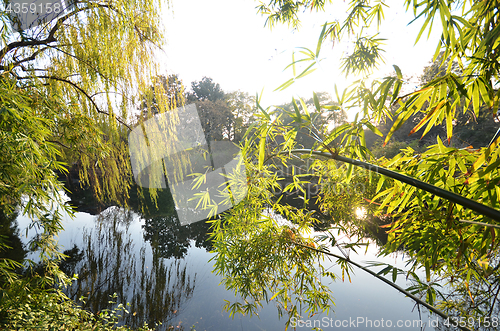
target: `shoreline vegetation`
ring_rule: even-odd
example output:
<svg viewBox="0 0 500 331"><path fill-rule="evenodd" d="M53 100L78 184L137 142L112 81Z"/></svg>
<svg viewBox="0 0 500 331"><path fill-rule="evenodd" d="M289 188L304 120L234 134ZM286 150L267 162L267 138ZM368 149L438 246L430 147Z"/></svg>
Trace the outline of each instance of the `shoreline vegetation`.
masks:
<svg viewBox="0 0 500 331"><path fill-rule="evenodd" d="M128 132L160 114L194 102L207 141L229 142L239 147L247 174L230 177L221 192L234 201L233 193L244 186L247 194L240 203L210 221L210 244L214 252L214 272L222 277L222 284L237 296L224 307L231 314L256 315L264 302L274 301L287 329L299 317L310 317L330 309L334 299L322 280L337 278L315 262L332 253L329 246L345 250L363 248L361 240L339 245L336 232L360 239L369 231L383 243L380 257L403 249L409 257L410 271L403 272L389 265L377 273L360 265L362 269L391 284L403 275L412 285L402 291L430 309L443 312L441 316L483 322L500 313L499 209L500 200L499 57L500 2L405 0L406 10L413 13L421 29L416 41L435 28L443 32L434 56L415 90L405 91L405 77L396 64L392 76L374 80L368 77L382 60L383 42L377 31L384 18L385 1L351 0L348 13L340 20L323 24L315 49L301 48L286 69L293 73L277 90L285 89L316 69L325 42L352 41L354 48L339 61L344 73L363 77L344 91L314 93L310 99L294 98L287 104L265 107L258 98L241 91L226 91L209 77L191 83L189 91L178 75L163 75L152 54L164 45L160 13L165 3L155 0L115 0L108 2L85 0L76 3L51 21L22 30L7 10L7 2L0 3L0 215L3 221L0 236L0 325L5 329L71 330L129 330L128 326L116 326L119 317L128 308L122 304L94 313L80 307L61 290L76 278L63 272L60 266L67 256L58 251L56 237L62 228L62 214L74 214L74 207L90 206L93 214L108 206L132 206L145 215L176 206L162 204L166 192L154 187L144 188L134 182L128 143ZM271 1L256 8L270 27L285 23L296 29L305 10L333 10L329 1ZM29 217L39 234L26 248L21 245L14 224L17 213ZM197 209L217 210L213 195L199 193ZM73 206L67 204L61 192L67 189L73 194L91 192ZM334 255L345 279L352 270L348 257ZM25 259L26 250L39 253L39 265ZM321 229L325 235L314 239L303 235L312 229ZM354 166L371 163L387 176ZM347 111L358 110L354 121L347 121ZM206 181L207 173L194 175L199 184ZM467 330L477 327L466 323L457 327ZM371 217L373 222L364 222L360 212ZM277 215L290 223L281 225Z"/></svg>

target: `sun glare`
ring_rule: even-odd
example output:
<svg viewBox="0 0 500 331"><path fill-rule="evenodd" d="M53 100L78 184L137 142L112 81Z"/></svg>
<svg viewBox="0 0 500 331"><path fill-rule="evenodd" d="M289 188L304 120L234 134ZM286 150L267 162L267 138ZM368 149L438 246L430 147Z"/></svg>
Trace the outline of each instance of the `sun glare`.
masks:
<svg viewBox="0 0 500 331"><path fill-rule="evenodd" d="M355 209L355 214L358 219L362 219L366 218L367 212L366 208L362 207L359 207Z"/></svg>

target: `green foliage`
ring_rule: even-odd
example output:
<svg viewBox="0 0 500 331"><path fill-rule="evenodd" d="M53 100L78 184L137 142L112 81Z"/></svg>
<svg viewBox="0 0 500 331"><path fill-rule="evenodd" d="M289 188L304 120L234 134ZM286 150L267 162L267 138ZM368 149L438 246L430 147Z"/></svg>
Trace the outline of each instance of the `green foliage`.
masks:
<svg viewBox="0 0 500 331"><path fill-rule="evenodd" d="M89 0L78 2L57 19L18 33L4 10L7 2L0 2L0 151L0 212L8 218L16 211L32 219L31 227L36 227L39 234L29 248L38 252L41 267L21 277L15 273L22 265L7 259L0 259L1 291L0 312L2 329L111 329L115 327L114 312L102 312L98 317L79 308L61 292L61 287L67 285L69 280L57 267L62 256L54 238L61 229L61 218L64 212L71 215L72 211L62 198L63 188L57 176L65 173L68 163L79 169L81 183L91 186L98 199L126 203L132 179L126 138L129 107L137 108L138 96L145 94L152 77L156 77L156 65L153 60L153 53L163 41L159 19L161 3L157 1L114 0L107 3ZM25 261L22 267L28 267L31 261Z"/></svg>
<svg viewBox="0 0 500 331"><path fill-rule="evenodd" d="M214 248L217 253L215 260L215 271L223 277L222 283L242 299L234 302L227 301L225 308L231 313L256 314L263 301L276 303L280 316L287 316L287 326L291 318L305 313L309 316L331 309L331 293L322 280L324 277L336 279L335 275L322 267L322 254L315 248L325 248L327 244L337 244L335 232L341 232L361 238L365 235L367 229L356 216L356 209L362 207L370 208L362 197L374 196L375 186L368 183L368 173L355 170L329 159L316 159L306 165L297 161L297 156L289 153L299 143L298 134L302 128L309 129L308 135L316 137L318 146L326 139L325 134L331 138L326 121L314 122L306 104L301 100L293 100L289 110L285 107L268 112L264 109L259 116L261 125L247 134L243 149L248 181L248 193L244 200L221 217L212 221ZM339 260L342 270L342 279L350 277L350 265L343 260ZM310 232L316 228L322 228L328 235L318 238L311 237ZM314 200L310 190L314 181L319 191ZM352 185L342 181L350 171ZM299 199L299 204L287 200L290 194ZM241 185L237 180L231 178L229 187ZM365 245L359 242L347 246L354 249ZM323 108L317 101L319 112ZM350 139L347 134L340 139ZM362 130L361 124L356 130Z"/></svg>
<svg viewBox="0 0 500 331"><path fill-rule="evenodd" d="M315 97L305 100L302 97L297 100L293 98L291 102L276 107L274 114L280 117L280 123L285 126L294 127L294 138L298 146L305 148L318 144L316 131L320 128L325 131L329 127L339 126L346 123L347 115L342 111L338 109L338 105L331 100L331 96L324 91L314 95ZM329 144L333 145L333 141Z"/></svg>
<svg viewBox="0 0 500 331"><path fill-rule="evenodd" d="M213 101L206 99L208 100L197 101L196 104L200 121L208 141L218 141L232 138L233 134L234 120L234 116L226 102L223 100L217 100Z"/></svg>
<svg viewBox="0 0 500 331"><path fill-rule="evenodd" d="M6 258L0 259L0 325L2 329L13 330L90 330L130 330L126 327L115 328L121 312L127 312L123 305L119 304L115 308L94 314L83 309L63 293L62 288L77 278L69 279L58 267L58 263L64 257L56 252L55 240L45 237L45 242L39 242L42 251L40 255L42 268L36 268L30 265L24 275L19 275L18 270L26 269L26 265ZM0 250L8 248L4 243L0 241ZM141 330L149 330L146 324ZM114 305L117 302L109 302Z"/></svg>
<svg viewBox="0 0 500 331"><path fill-rule="evenodd" d="M255 97L248 94L248 93L240 91L234 91L229 93L225 93L225 100L231 111L234 117L233 141L240 142L245 134L250 125L256 120L254 115L257 111L255 105Z"/></svg>
<svg viewBox="0 0 500 331"><path fill-rule="evenodd" d="M140 112L137 116L137 121L140 122L150 118L151 116L159 113L167 109L172 109L184 105L185 101L185 88L182 82L177 75L170 75L167 77L161 75L154 78L151 86L142 96L142 102L139 108Z"/></svg>
<svg viewBox="0 0 500 331"><path fill-rule="evenodd" d="M386 5L384 1L373 1L375 4L365 0L353 0L349 2L349 9L345 18L342 22L338 21L330 22L325 24L321 33L315 53L305 49L305 52L300 52L306 55L306 58L292 62L295 63L303 61L314 61L318 62L318 58L322 42L327 39L331 40L335 43L345 38L353 37L354 47L352 52L346 55L341 61L342 67L346 74L352 73L356 74L361 73L369 73L378 64L382 61L381 53L384 50L380 47L383 40L377 36L377 33L370 35L365 28L370 26L375 22L379 26L384 18L384 14L383 10ZM300 19L298 13L307 9L319 11L325 10L326 4L333 1L317 1L313 0L309 1L295 1L291 0L283 1L272 0L267 4L262 3L257 7L259 12L268 17L266 22L271 28L277 24L285 22L291 25L295 28L299 28L300 24ZM304 76L314 70L312 64L297 77L294 70L294 78L299 78ZM280 88L285 88L290 85L292 81L287 85L283 84Z"/></svg>
<svg viewBox="0 0 500 331"><path fill-rule="evenodd" d="M314 128L310 113L302 101L292 100L292 107L286 113L293 121L286 121L283 115L262 106L257 97L257 105L261 112L260 121L247 136L243 149L248 160L249 196L239 206L227 213L228 224L214 221L215 246L218 253L216 270L225 276L224 283L242 296L245 303L227 306L234 311L253 312L257 302L267 297L264 293L272 293L289 308L294 291L306 290L305 285L294 282L294 272L286 279L280 278L280 273L301 263L293 259L294 250L284 256L279 250L283 233L290 227L298 231L302 239L319 222L317 213L307 209L309 198L305 189L314 176L321 179L320 210L334 210L339 200L338 191L328 190L329 180L341 178L342 183L351 183L356 177L353 165L338 165L331 160L324 160L305 150L295 151L299 129L307 132L316 140L307 148L327 152L334 158L338 155L373 162L387 169L407 175L498 210L500 206L499 138L496 134L488 145L478 144L475 149L451 147L452 138L456 138L455 146L467 141L467 128L483 117L490 126L495 127L497 122L493 119L499 106L499 91L496 87L500 65L496 48L500 39L498 2L436 1L408 1L404 2L421 26L417 40L428 30L442 28L442 37L436 49L435 61L422 75L423 86L405 95L399 95L403 84L403 72L394 64L395 74L379 80L361 79L341 93L336 92L336 108L346 111L356 108L357 114L353 121L328 130ZM366 196L380 216L390 220L386 226L388 241L380 254L389 254L403 248L409 256L411 269L406 276L414 282L409 291L426 298L427 303L441 307L454 316L486 318L498 311L498 290L492 294L491 284L498 283L499 219L493 219L408 184L372 174L369 187L377 187ZM380 60L382 44L374 26L383 20L384 1L352 0L344 19L324 24L315 53L305 48L301 53L304 57L290 63L293 77L277 89L283 89L315 69L322 43L330 37L334 42L353 39L356 47L339 62L346 74L369 73ZM295 27L299 26L299 14L303 9L324 10L327 2L271 1L258 7L259 12L268 16L270 27L284 21ZM292 173L283 191L295 191L304 202L302 207L283 205L271 197L279 190L278 165L286 165L299 156L310 160L308 173ZM410 134L422 131L421 138L432 134L430 146L417 146L412 138L389 145L391 139L406 125ZM375 149L376 157L366 148L365 129L384 137L382 148ZM331 225L348 233L359 233L359 224L349 223L347 217L342 216ZM322 247L325 251L338 243L334 233L327 231L316 240L324 240L330 244ZM304 310L314 311L327 309L327 305L316 305L317 301L309 301ZM373 123L390 122L388 130L379 130ZM317 284L311 292L318 297L322 295L321 284ZM320 105L314 96L313 100L318 111L325 112L329 109ZM273 280L279 278L286 290L282 292ZM263 257L262 248L253 242L258 238L268 255ZM241 270L243 265L255 266L250 273ZM322 272L322 268L306 270L311 275ZM345 260L339 259L344 273L348 271ZM418 278L417 269L425 272L425 279ZM262 262L250 260L253 251ZM306 68L297 75L299 62ZM333 176L328 170L334 163L336 168ZM362 244L359 237L352 245L356 247ZM267 265L282 269L269 271ZM305 302L298 299L293 308ZM288 316L299 314L299 308ZM311 254L319 253L311 247ZM281 214L287 221L276 216Z"/></svg>
<svg viewBox="0 0 500 331"><path fill-rule="evenodd" d="M400 153L404 148L409 147L417 151L419 150L418 144L418 140L414 140L409 143L402 141L391 141L386 145L382 147L382 142L380 142L374 146L375 147L371 150L374 156L378 158L385 157L391 159Z"/></svg>
<svg viewBox="0 0 500 331"><path fill-rule="evenodd" d="M50 141L56 123L49 117L55 113L53 106L58 106L46 100L37 92L29 93L16 87L12 80L0 80L0 132L1 136L0 145L3 152L1 156L0 169L1 178L0 187L0 208L7 218L12 212L13 214L15 206L21 202L21 196L26 198L22 205L22 212L30 217L33 221L32 226L37 226L43 228L43 234L40 241L48 240L61 229L60 217L62 212L71 212L68 206L65 206L59 192L63 190L61 185L58 181L55 171L65 171L65 164L57 159L62 155L54 142Z"/></svg>
<svg viewBox="0 0 500 331"><path fill-rule="evenodd" d="M145 93L157 69L152 57L153 52L162 42L162 33L158 23L160 3L155 0L148 1L118 0L106 4L91 0L79 2L64 15L46 24L18 33L13 28L13 24L4 15L0 32L0 78L11 92L28 97L36 96L30 106L40 119L53 123L44 134L61 155L52 162L63 160L78 164L83 184L91 184L100 200L115 200L125 204L131 182L127 151L125 144L129 108L136 106L137 96ZM47 171L60 170L51 164ZM14 105L18 109L23 105Z"/></svg>
<svg viewBox="0 0 500 331"><path fill-rule="evenodd" d="M285 315L290 318L301 313L301 306L305 307L309 316L330 308L330 297L328 288L319 281L319 276L334 276L325 270L318 271L317 253L294 244L294 242L302 243L311 247L316 247L313 241L302 235L301 230L306 229L317 221L312 214L273 202L272 190L279 187L276 183L277 176L273 165L265 165L261 169L249 162L251 183L248 194L244 202L233 208L224 220L217 219L213 221L214 233L214 247L217 252L215 263L216 272L223 277L223 284L237 295L243 298L242 302L227 302L225 307L231 314L240 313L253 315L257 313L262 301L276 301L280 315ZM292 223L284 224L277 212L282 214Z"/></svg>
<svg viewBox="0 0 500 331"><path fill-rule="evenodd" d="M276 301L280 312L290 318L306 312L309 316L330 309L331 294L320 279L336 277L322 267L322 254L338 244L337 236L341 231L358 239L343 248L363 247L363 224L346 208L338 205L358 201L354 206L371 208L388 220L388 241L381 254L389 254L403 247L411 259L411 292L424 296L429 304L437 305L462 316L488 317L498 311L498 289L488 285L499 281L499 221L401 182L365 173L331 159L339 155L373 162L388 169L405 174L493 208L500 208L500 137L496 136L487 146L475 150L452 147L452 137L466 141L468 132L455 129L494 117L500 104L498 46L500 38L498 1L404 1L421 26L417 41L428 31L438 28L443 32L432 64L422 77L423 87L402 96L403 72L394 64L395 74L378 80L361 79L337 95L333 103L324 105L316 93L310 103L293 99L288 109L263 108L257 96L256 105L261 112L241 143L247 173L247 183L233 177L224 193L231 195L230 187L248 185L248 195L239 205L213 221L216 272L222 275L224 284L242 299L225 307L232 312L255 314L262 301ZM11 271L20 266L9 260L1 260L2 292L1 317L13 328L32 327L36 324L110 327L114 321L106 312L100 320L72 305L58 288L67 281L56 265L60 258L53 236L60 230L61 212L70 212L61 202L55 171L64 171L66 161L78 163L83 183L91 184L99 198L126 201L131 179L125 138L129 106L141 109L145 96L148 111L164 112L175 105L161 79L151 89L151 78L157 76L151 53L162 37L159 27L159 4L155 1L116 0L111 4L89 1L79 2L70 13L42 27L16 34L3 14L0 35L0 113L1 118L0 207L10 214L16 204L43 230L36 242L46 272L21 279ZM336 43L346 39L354 43L353 50L338 61L346 74L369 74L382 61L383 39L376 30L384 18L384 1L351 0L345 18L324 24L315 50L301 48L300 57L289 65L294 75L277 89L284 89L315 70L323 43L329 39ZM407 146L391 159L375 157L366 146L365 130L384 137L384 147L407 125L411 134L432 135L432 145L422 152ZM223 115L226 121L233 121L234 104L228 103L220 86L207 77L194 84L189 99L198 101L206 119ZM270 27L284 21L298 28L300 12L306 9L325 10L327 1L286 1L261 2L258 12L267 15ZM328 127L321 119L333 111L341 114L353 109L359 110L353 122ZM236 135L235 123L213 127L213 139L233 139ZM312 183L320 187L317 210L308 209L311 197L307 190ZM280 202L284 194L294 192L303 202L302 207ZM295 158L310 159L305 172L295 172ZM337 187L365 182L365 190L340 191ZM446 284L451 300L442 300L436 281ZM330 159L305 151L294 151L298 146L329 153ZM346 257L336 259L348 279L350 263ZM284 187L279 171L294 165ZM324 234L314 239L309 234L321 224ZM382 121L391 124L386 132L373 125ZM417 278L416 270L425 270L425 280ZM174 93L182 93L181 84L174 82ZM326 228L321 214L332 217ZM313 139L298 142L302 133ZM211 200L204 193L199 202ZM394 277L399 272L385 268Z"/></svg>
<svg viewBox="0 0 500 331"><path fill-rule="evenodd" d="M26 287L32 286L24 281L19 281L9 286L8 290L4 292L3 302L0 311L0 323L3 328L11 330L128 330L132 330L126 326L118 327L116 325L119 318L124 313L129 313L121 303L111 310L104 310L96 314L91 313L78 306L58 289L41 290L36 288L31 289L27 292ZM146 331L151 329L146 325L137 329ZM110 301L111 305L116 302ZM36 278L31 280L36 282Z"/></svg>
<svg viewBox="0 0 500 331"><path fill-rule="evenodd" d="M192 92L188 94L188 100L191 101L196 101L194 100L203 101L207 100L213 102L217 100L221 100L224 99L225 94L218 83L214 83L212 79L213 78L203 77L201 81L193 82L191 84Z"/></svg>

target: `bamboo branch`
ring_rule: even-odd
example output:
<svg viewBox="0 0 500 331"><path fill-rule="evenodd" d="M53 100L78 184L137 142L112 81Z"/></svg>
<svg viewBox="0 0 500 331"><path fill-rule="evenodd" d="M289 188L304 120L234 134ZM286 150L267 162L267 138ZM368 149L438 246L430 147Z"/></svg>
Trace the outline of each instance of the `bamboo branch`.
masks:
<svg viewBox="0 0 500 331"><path fill-rule="evenodd" d="M451 320L450 316L449 316L435 307L428 304L424 301L417 297L412 294L384 277L361 265L355 262L348 258L337 255L327 251L315 248L294 241L290 241L293 243L304 248L310 249L320 253L328 255L344 261L349 263L359 268L375 277L409 297L418 303L424 306L431 311L435 313L445 319ZM473 331L468 328L457 325L457 327L465 331Z"/></svg>
<svg viewBox="0 0 500 331"><path fill-rule="evenodd" d="M308 149L295 149L293 150L280 152L274 155L295 153L302 154L312 154L329 158L354 165L386 176L428 192L440 197L456 203L492 219L500 223L500 212L497 210L490 207L449 191L402 174L376 165L330 153L315 151Z"/></svg>
<svg viewBox="0 0 500 331"><path fill-rule="evenodd" d="M67 149L71 149L71 147L66 145L59 141L52 140L48 140L46 141L52 143L57 144Z"/></svg>
<svg viewBox="0 0 500 331"><path fill-rule="evenodd" d="M478 225L489 227L500 228L500 225L488 224L488 223L473 221L463 220L459 220L459 222L464 223L466 223Z"/></svg>

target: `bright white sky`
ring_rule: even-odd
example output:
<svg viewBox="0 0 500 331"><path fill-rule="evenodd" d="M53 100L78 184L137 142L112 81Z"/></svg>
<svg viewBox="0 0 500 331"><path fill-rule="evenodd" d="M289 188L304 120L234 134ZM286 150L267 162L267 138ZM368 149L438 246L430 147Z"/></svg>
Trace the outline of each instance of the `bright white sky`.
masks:
<svg viewBox="0 0 500 331"><path fill-rule="evenodd" d="M292 53L298 47L307 47L314 51L322 26L325 22L344 17L347 7L343 0L334 5L327 5L325 13L314 13L306 12L302 17L302 26L299 31L294 32L286 25L276 27L271 30L263 25L266 18L257 14L258 1L248 0L171 0L172 9L164 15L167 34L167 46L163 61L167 72L178 74L186 86L190 87L190 82L201 80L203 76L211 77L224 91L242 90L254 95L264 89L262 103L264 107L291 101L292 95L307 98L312 97L312 91L327 91L334 97L334 83L341 90L357 78L353 77L346 78L339 72L340 55L349 48L349 44L330 46L325 45L320 54L324 58L316 72L300 80L283 92L272 91L293 76L291 69L283 70L292 60ZM392 64L398 65L405 76L419 76L434 54L440 32L437 27L427 42L425 34L415 47L414 44L421 22L407 26L413 17L405 12L402 6L402 1L398 1L396 7L385 9L385 23L381 26L380 37L387 39L385 49L385 63L374 76L383 77L393 72Z"/></svg>

